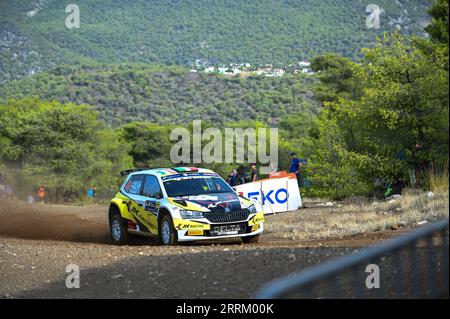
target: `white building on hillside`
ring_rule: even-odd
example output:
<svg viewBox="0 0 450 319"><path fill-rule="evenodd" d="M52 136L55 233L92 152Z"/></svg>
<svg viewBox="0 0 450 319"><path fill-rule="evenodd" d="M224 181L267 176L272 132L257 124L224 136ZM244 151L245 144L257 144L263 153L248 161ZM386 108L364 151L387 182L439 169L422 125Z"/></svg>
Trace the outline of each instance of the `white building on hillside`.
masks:
<svg viewBox="0 0 450 319"><path fill-rule="evenodd" d="M217 69L220 74L224 74L226 71L227 73L228 67L220 66L221 67L217 67L219 68Z"/></svg>
<svg viewBox="0 0 450 319"><path fill-rule="evenodd" d="M311 65L311 63L306 61L301 61L300 63L299 61L299 66L302 68L309 68Z"/></svg>

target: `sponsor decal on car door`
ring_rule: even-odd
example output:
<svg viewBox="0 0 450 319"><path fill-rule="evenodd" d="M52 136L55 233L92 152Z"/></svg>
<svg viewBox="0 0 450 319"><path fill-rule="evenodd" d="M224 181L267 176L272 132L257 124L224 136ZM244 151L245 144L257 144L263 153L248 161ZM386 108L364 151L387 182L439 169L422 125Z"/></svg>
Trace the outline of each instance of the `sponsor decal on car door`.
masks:
<svg viewBox="0 0 450 319"><path fill-rule="evenodd" d="M137 201L131 200L127 204L129 212L141 223L153 234L156 235L158 234L157 219L157 213L152 212L146 209L145 201L141 204L136 202Z"/></svg>

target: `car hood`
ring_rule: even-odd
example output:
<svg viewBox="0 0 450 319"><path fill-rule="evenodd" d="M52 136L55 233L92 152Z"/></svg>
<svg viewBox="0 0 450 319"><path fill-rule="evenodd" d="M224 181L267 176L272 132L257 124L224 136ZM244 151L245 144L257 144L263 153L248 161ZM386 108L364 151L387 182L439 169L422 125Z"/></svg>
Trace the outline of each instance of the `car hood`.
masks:
<svg viewBox="0 0 450 319"><path fill-rule="evenodd" d="M248 207L240 198L237 194L231 192L229 193L215 193L200 195L195 195L179 197L173 197L169 198L172 203L184 209L188 210L211 211L228 211L226 210L232 211L239 210Z"/></svg>

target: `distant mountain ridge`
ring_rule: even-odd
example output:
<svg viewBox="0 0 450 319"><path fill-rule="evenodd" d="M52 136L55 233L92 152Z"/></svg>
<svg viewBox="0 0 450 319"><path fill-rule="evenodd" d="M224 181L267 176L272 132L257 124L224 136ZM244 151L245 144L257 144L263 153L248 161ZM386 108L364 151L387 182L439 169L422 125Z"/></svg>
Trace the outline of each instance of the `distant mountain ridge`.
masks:
<svg viewBox="0 0 450 319"><path fill-rule="evenodd" d="M75 2L80 8L81 27L77 29L67 29L64 24L66 16L65 7L74 1L36 0L19 1L0 1L0 83L34 74L62 64L76 65L82 63L142 63L191 66L198 64L240 63L286 65L312 59L315 55L326 52L335 52L351 58L358 58L361 47L370 46L375 36L385 31L399 30L407 34L424 34L423 27L430 21L425 9L433 4L433 0L379 0L375 2L382 10L380 29L368 29L365 24L367 15L365 9L373 0L263 0L259 1L189 0L95 0L79 0Z"/></svg>
<svg viewBox="0 0 450 319"><path fill-rule="evenodd" d="M70 66L58 67L49 72L44 72L16 81L11 81L0 86L0 104L10 98L38 97L48 101L56 99L64 103L90 104L100 113L100 117L111 125L116 126L129 122L147 120L154 123L175 124L185 124L195 119L199 119L218 124L246 120L257 120L275 125L282 117L300 113L307 117L313 117L319 113L319 103L313 97L312 86L315 82L314 77L301 74L281 77L266 77L232 78L213 74L193 73L182 67L175 67L124 64L120 65L102 65L74 67Z"/></svg>

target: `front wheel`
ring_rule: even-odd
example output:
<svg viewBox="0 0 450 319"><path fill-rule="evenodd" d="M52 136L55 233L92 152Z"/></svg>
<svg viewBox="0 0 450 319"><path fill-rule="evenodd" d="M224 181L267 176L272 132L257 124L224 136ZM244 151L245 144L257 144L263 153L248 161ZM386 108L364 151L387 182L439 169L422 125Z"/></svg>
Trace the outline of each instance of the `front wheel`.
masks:
<svg viewBox="0 0 450 319"><path fill-rule="evenodd" d="M257 235L241 237L242 241L247 244L251 244L258 243L260 239L260 235L259 234Z"/></svg>
<svg viewBox="0 0 450 319"><path fill-rule="evenodd" d="M159 240L161 244L166 245L176 245L177 241L177 236L173 226L172 218L168 215L164 215L162 219L160 224L159 235Z"/></svg>
<svg viewBox="0 0 450 319"><path fill-rule="evenodd" d="M129 235L125 226L125 224L120 214L116 213L112 217L110 221L110 226L112 241L113 239L114 244L121 245L128 244L129 242Z"/></svg>

